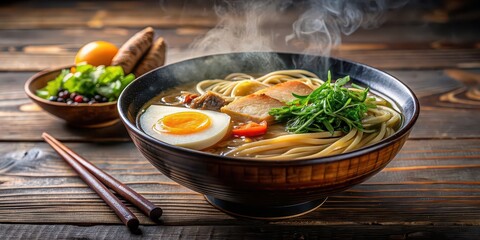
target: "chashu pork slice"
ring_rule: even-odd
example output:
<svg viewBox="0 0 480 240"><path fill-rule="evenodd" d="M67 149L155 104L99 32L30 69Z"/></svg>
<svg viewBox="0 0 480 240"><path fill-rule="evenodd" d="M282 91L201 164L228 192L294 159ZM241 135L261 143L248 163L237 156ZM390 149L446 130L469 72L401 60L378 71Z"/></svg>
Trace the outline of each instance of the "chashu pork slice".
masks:
<svg viewBox="0 0 480 240"><path fill-rule="evenodd" d="M284 106L290 101L296 98L291 94L293 93L300 95L308 95L313 91L310 87L299 81L290 81L278 84L271 87L258 91L254 93L238 99L221 108L221 111L231 116L233 120L241 122L253 121L258 123L265 120L269 123L273 123L274 117L268 114L271 108L276 108Z"/></svg>
<svg viewBox="0 0 480 240"><path fill-rule="evenodd" d="M294 80L290 81L284 82L256 92L256 94L264 94L281 102L288 103L296 98L291 94L294 93L297 95L303 96L308 95L314 90L302 82Z"/></svg>
<svg viewBox="0 0 480 240"><path fill-rule="evenodd" d="M221 112L228 114L234 120L240 122L245 122L249 121L260 122L264 120L270 123L274 121L274 117L268 114L268 113L271 108L276 108L284 106L285 104L264 94L251 94L244 97L240 98L221 108Z"/></svg>

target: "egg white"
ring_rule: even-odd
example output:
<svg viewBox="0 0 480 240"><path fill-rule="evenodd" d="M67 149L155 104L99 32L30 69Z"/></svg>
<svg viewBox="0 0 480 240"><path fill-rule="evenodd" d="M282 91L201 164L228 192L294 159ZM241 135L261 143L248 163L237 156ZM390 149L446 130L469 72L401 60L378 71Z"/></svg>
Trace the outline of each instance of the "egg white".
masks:
<svg viewBox="0 0 480 240"><path fill-rule="evenodd" d="M149 135L164 142L174 145L199 150L204 149L213 145L220 141L225 136L229 129L230 121L230 116L226 114L214 111L190 109L181 107L177 107L157 105L150 105L140 117L140 125L143 131ZM209 127L201 131L188 134L175 134L159 132L154 130L153 127L160 119L167 115L180 112L198 112L207 115L210 119L211 123Z"/></svg>

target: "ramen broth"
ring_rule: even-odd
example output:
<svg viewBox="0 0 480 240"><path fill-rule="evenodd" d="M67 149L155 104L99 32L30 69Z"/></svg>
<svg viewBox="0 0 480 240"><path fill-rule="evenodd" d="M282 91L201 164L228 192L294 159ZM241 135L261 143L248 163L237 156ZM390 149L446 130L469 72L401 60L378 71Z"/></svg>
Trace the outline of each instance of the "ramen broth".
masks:
<svg viewBox="0 0 480 240"><path fill-rule="evenodd" d="M245 121L239 121L233 116L229 123L230 129L220 141L201 150L209 153L237 157L247 157L271 159L273 160L310 158L338 154L358 149L375 143L394 134L398 129L403 119L397 106L390 100L370 91L367 96L378 106L369 109L362 121L365 130L352 129L348 132L336 131L310 132L297 134L286 131L286 123L276 121L268 124L268 131L262 135L249 137L245 136L235 136L230 132L233 126L241 125ZM237 74L233 77L217 80L205 80L212 82L190 83L174 87L162 93L148 102L144 107L144 112L152 106L168 106L185 108L188 112L190 104L184 101L187 95L199 96L213 90L218 94L224 96L230 103L246 96L235 96L232 91L224 90L230 87L228 83L236 84L232 89L239 86L241 81L259 81L258 86L253 86L257 88L263 84L267 90L272 86L290 81L304 81L305 85L309 86L314 90L324 83L313 74L310 75L304 72L298 74L293 70L289 72L281 72L276 75L271 73L270 79L262 81L261 77L242 74ZM137 125L143 130L148 132L146 128L151 128L152 123L147 124L141 121L141 113L137 119ZM216 88L215 84L225 84ZM201 89L208 85L208 90ZM271 80L278 75L279 79ZM256 93L247 93L251 95Z"/></svg>

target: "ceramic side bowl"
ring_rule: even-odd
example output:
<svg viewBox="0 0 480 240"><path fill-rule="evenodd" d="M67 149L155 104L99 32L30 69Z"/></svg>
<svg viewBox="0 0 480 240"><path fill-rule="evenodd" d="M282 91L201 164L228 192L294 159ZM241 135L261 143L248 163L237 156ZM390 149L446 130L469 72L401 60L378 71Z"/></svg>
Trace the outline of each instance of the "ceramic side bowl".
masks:
<svg viewBox="0 0 480 240"><path fill-rule="evenodd" d="M72 66L66 66L53 69L46 69L34 75L26 81L24 89L28 97L45 111L55 116L64 120L69 124L74 126L92 128L109 126L119 121L119 117L116 105L117 102L98 103L92 104L82 103L74 105L69 105L65 103L55 102L49 101L36 95L36 90L40 89L46 86L47 82L53 79L59 75L62 69L70 68Z"/></svg>
<svg viewBox="0 0 480 240"><path fill-rule="evenodd" d="M225 212L238 216L260 219L281 219L300 215L309 212L321 205L329 195L345 190L368 179L385 167L395 156L404 144L419 114L419 103L413 92L396 78L372 67L340 59L282 53L233 53L207 56L188 60L161 67L139 78L125 89L118 100L119 114L137 148L158 170L173 180L186 187L205 195L208 201ZM144 133L137 125L137 117L146 103L151 99L166 90L181 84L201 81L205 79L222 78L233 72L241 72L262 74L277 70L298 68L312 71L322 77L326 75L325 69L329 69L335 77L350 75L354 82L367 85L375 92L395 102L402 113L404 118L400 128L395 134L373 145L344 154L301 160L280 160L276 161L248 158L225 157L171 145L158 140Z"/></svg>

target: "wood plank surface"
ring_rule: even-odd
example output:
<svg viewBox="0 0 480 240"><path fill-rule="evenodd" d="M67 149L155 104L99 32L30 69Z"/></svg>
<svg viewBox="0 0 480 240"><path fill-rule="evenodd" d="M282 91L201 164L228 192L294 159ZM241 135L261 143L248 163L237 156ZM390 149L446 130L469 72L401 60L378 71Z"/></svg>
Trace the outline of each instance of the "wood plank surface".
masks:
<svg viewBox="0 0 480 240"><path fill-rule="evenodd" d="M184 227L172 226L142 226L140 232L135 235L122 226L89 226L55 225L46 226L42 225L12 224L0 224L0 235L5 236L4 240L19 239L96 239L100 240L107 239L192 239L193 235L197 239L240 239L244 240L255 239L284 239L292 240L315 239L363 239L367 240L384 239L475 239L480 233L480 229L475 226L425 226L391 225L386 226L376 225L327 225L317 226L295 225L289 226L273 224L262 224L256 222L250 226L188 226Z"/></svg>
<svg viewBox="0 0 480 240"><path fill-rule="evenodd" d="M199 54L187 46L195 39L205 34L216 22L202 25L203 19L215 19L208 7L201 11L196 10L193 6L185 7L177 4L167 5L168 11L157 2L153 1L146 3L130 2L105 4L97 6L91 3L54 5L46 10L38 12L35 4L27 5L26 12L20 17L12 14L13 10L8 8L0 8L0 29L0 34L5 37L0 40L0 71L37 71L45 68L63 65L70 63L78 49L86 43L99 39L110 41L119 46L138 30L149 25L156 27L156 34L165 38L169 46L167 62L176 62ZM386 69L480 68L480 45L477 30L478 22L469 21L458 24L451 23L393 24L401 15L393 17L382 27L374 29L360 29L351 35L342 37L343 44L332 55ZM272 31L275 37L269 49L276 51L301 52L305 48L298 40L286 44L285 37L292 33L292 16L276 21L274 26L266 26L260 31ZM109 15L107 10L99 10L101 18L92 12L96 8L109 8L109 14L118 14L119 20ZM107 21L119 21L118 25L99 23L97 17ZM41 26L34 25L22 30L21 24L37 23ZM249 51L248 43L235 51ZM48 25L59 24L58 28L48 29L44 24ZM182 23L197 23L202 26L189 26ZM158 21L147 20L153 16L158 16ZM88 26L93 22L97 22L97 26ZM59 17L54 12L61 12ZM83 17L71 17L78 15Z"/></svg>
<svg viewBox="0 0 480 240"><path fill-rule="evenodd" d="M205 35L219 20L211 1L129 1L65 1L8 1L0 3L0 239L300 239L477 239L480 234L480 97L480 9L477 1L409 1L406 6L386 12L384 24L377 28L356 30L352 35L342 37L342 44L333 50L332 55L370 65L385 70L407 84L419 98L421 106L420 117L404 147L387 167L366 182L330 197L322 207L302 217L273 222L239 219L228 215L211 206L202 195L173 182L154 168L136 149L121 123L106 128L94 129L75 128L41 110L28 99L23 91L24 82L37 71L71 63L77 50L87 42L99 40L109 41L119 46L133 34L146 26L154 26L156 35L165 38L168 45L167 64L200 54L189 46L195 40ZM64 143L165 210L160 224L152 222L127 202L142 224L139 232L129 232L111 210L40 137L45 130ZM259 29L271 34L270 50L300 53L306 46L297 39L286 44L285 37L292 32L292 24L306 5L290 8L280 17L270 16Z"/></svg>
<svg viewBox="0 0 480 240"><path fill-rule="evenodd" d="M419 225L454 224L480 226L480 192L478 188L480 180L480 139L458 141L454 140L410 140L391 163L382 171L364 183L344 192L331 196L321 208L305 216L278 222L292 224L323 225L363 224L400 225L404 224ZM86 186L70 167L45 143L0 143L0 158L4 159L0 166L0 219L5 223L71 223L118 224L119 220L98 196ZM201 218L202 225L248 225L249 221L232 218L209 205L202 195L191 191L173 182L159 172L141 156L132 143L72 143L68 146L164 209L163 224L168 225L196 225ZM137 210L133 208L142 224L154 224Z"/></svg>
<svg viewBox="0 0 480 240"><path fill-rule="evenodd" d="M467 39L460 42L450 35L447 28L442 34L434 34L420 42L416 42L409 39L395 38L393 42L393 35L386 35L381 29L372 31L364 30L344 38L344 43L331 54L334 56L339 57L363 63L384 69L421 69L444 68L463 68L468 69L480 67L480 42L473 40L467 35ZM9 37L0 39L0 71L38 71L50 67L54 67L68 64L72 62L77 50L86 43L100 39L109 41L119 46L140 29L109 28L98 30L83 29L55 30L0 30L0 34L4 34ZM167 59L167 64L200 55L195 49L190 49L189 45L196 39L204 35L208 31L205 29L191 28L179 28L175 29L157 29L156 36L163 36L168 44ZM303 52L305 46L300 42L285 43L285 36L291 33L291 29L279 29L280 36L274 40L268 48L272 50L284 52ZM241 51L251 50L247 44L234 50ZM465 33L458 33L462 36L472 32L474 28L468 28ZM421 33L423 29L417 29L418 33L413 33L414 36ZM406 30L402 28L396 29L401 32ZM366 36L371 36L368 41ZM411 36L409 33L404 36Z"/></svg>
<svg viewBox="0 0 480 240"><path fill-rule="evenodd" d="M212 8L207 8L204 10L196 8L199 4L191 3L189 4L191 8L185 8L186 2L172 1L169 3L163 3L163 1L107 1L101 2L97 1L93 2L85 1L30 1L28 2L22 2L11 7L4 7L0 9L0 28L5 29L15 29L62 28L85 27L98 28L106 26L141 27L147 25L151 25L157 27L175 27L180 26L203 27L210 27L215 26L217 20ZM21 9L22 14L20 17L16 11Z"/></svg>
<svg viewBox="0 0 480 240"><path fill-rule="evenodd" d="M350 49L354 47L348 45L353 43L364 44L376 44L368 46L372 49L381 48L409 48L413 49L424 48L478 48L478 35L475 30L477 29L477 23L451 24L407 25L393 25L387 24L378 28L368 29L360 29L350 35L342 37L342 43L347 45ZM2 36L0 40L0 46L2 50L18 51L25 48L38 46L43 47L54 46L64 51L72 51L84 44L91 41L95 41L100 39L120 45L130 36L144 28L146 24L135 28L117 27L91 28L40 29L30 29L26 30L18 29L0 29ZM171 40L171 45L176 47L185 46L192 41L192 38L198 37L208 32L211 28L191 27L161 28L155 28L155 34L165 36ZM279 42L287 35L292 33L292 28L288 26L272 30L279 34ZM361 46L365 49L367 46Z"/></svg>
<svg viewBox="0 0 480 240"><path fill-rule="evenodd" d="M446 71L433 70L429 71L388 71L395 76L409 85L421 100L421 112L419 120L411 134L411 139L443 138L471 138L480 137L480 129L477 124L480 120L480 100L465 95L466 90L456 93L454 92L462 88L474 90L480 81L480 74L475 71L453 70ZM129 141L128 136L122 124L119 123L111 127L96 129L81 129L68 126L60 119L55 118L39 108L28 99L23 91L24 82L34 73L0 73L0 122L0 132L5 133L0 135L0 141L42 141L41 134L44 130L64 141ZM448 97L448 93L453 93L456 98ZM458 119L462 119L462 124L458 124ZM458 103L459 99L467 102Z"/></svg>
<svg viewBox="0 0 480 240"><path fill-rule="evenodd" d="M480 68L480 49L449 49L437 50L433 49L413 50L397 50L386 49L384 50L368 51L360 50L343 50L333 53L332 56L341 58L373 66L377 68L389 70L402 69L424 69L447 68L460 68L469 69ZM42 53L20 53L0 52L0 71L37 71L52 67L63 66L72 62L76 52L60 52ZM201 55L197 52L193 51L183 50L173 48L168 50L167 57L167 64L176 62ZM287 51L291 53L297 51Z"/></svg>
<svg viewBox="0 0 480 240"><path fill-rule="evenodd" d="M183 26L206 27L213 27L217 22L214 5L220 3L213 1L157 1L153 0L139 1L32 1L20 2L10 6L6 5L0 9L0 29L35 29L42 28L46 29L59 28L86 27L96 28L108 26L139 27L150 25L163 28ZM427 2L411 1L402 7L393 7L393 5L388 5L397 11L386 11L385 17L390 23L417 25L432 23L465 22L476 20L479 12L472 1L464 1L453 6L440 2ZM310 7L305 4L300 4L294 7L287 8L279 18L271 19L275 22L281 21L291 25L302 11ZM21 11L20 17L15 11Z"/></svg>

